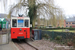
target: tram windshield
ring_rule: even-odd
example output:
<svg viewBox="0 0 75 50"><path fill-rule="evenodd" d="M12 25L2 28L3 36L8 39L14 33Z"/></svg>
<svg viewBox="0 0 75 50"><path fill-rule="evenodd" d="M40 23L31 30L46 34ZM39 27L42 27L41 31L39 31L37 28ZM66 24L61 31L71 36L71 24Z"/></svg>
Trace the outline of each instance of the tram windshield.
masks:
<svg viewBox="0 0 75 50"><path fill-rule="evenodd" d="M23 25L24 21L25 20L20 20L19 18L18 23L18 27L23 27L24 23Z"/></svg>

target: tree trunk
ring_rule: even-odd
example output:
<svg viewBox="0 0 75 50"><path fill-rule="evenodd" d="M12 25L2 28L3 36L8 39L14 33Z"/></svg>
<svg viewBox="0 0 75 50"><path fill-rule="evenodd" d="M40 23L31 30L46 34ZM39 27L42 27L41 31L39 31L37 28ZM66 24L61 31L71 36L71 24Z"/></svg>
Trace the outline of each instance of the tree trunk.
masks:
<svg viewBox="0 0 75 50"><path fill-rule="evenodd" d="M37 9L35 5L35 0L28 0L29 4L29 12L30 22L32 25L33 28L35 25L36 18L37 16L36 11L37 13Z"/></svg>
<svg viewBox="0 0 75 50"><path fill-rule="evenodd" d="M35 23L36 19L35 18L32 22L32 27L34 28L35 27Z"/></svg>

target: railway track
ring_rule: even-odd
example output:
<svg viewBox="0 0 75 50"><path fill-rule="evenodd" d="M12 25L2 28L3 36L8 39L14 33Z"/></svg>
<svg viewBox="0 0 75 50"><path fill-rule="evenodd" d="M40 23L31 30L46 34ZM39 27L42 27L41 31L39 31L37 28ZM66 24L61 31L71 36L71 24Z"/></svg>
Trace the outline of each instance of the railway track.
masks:
<svg viewBox="0 0 75 50"><path fill-rule="evenodd" d="M24 41L20 40L22 41L18 40L20 41L16 40L18 41L14 42L15 44L19 49L20 50L38 50L38 48L36 48L36 47L32 45L27 42L26 42L23 40Z"/></svg>
<svg viewBox="0 0 75 50"><path fill-rule="evenodd" d="M32 47L36 49L34 50L39 50L37 48L28 43L25 43Z"/></svg>

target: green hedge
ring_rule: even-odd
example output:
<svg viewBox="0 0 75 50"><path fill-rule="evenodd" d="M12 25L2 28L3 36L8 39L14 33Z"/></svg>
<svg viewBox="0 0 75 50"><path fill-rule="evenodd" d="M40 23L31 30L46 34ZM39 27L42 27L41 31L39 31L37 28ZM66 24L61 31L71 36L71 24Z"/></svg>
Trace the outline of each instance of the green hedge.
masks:
<svg viewBox="0 0 75 50"><path fill-rule="evenodd" d="M58 29L56 30L63 29L74 30L75 30L75 28L38 28L37 29L46 30L55 30ZM36 28L29 28L32 29L36 29Z"/></svg>
<svg viewBox="0 0 75 50"><path fill-rule="evenodd" d="M75 28L41 28L39 29L46 30L55 30L58 29L56 30L60 29L64 29L75 30Z"/></svg>

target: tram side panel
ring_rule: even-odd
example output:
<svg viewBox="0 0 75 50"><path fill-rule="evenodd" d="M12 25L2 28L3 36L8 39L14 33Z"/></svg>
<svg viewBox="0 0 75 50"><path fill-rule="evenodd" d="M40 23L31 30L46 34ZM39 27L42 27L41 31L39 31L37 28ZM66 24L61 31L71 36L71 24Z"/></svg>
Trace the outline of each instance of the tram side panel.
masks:
<svg viewBox="0 0 75 50"><path fill-rule="evenodd" d="M11 28L11 39L18 39L18 36L20 38L24 37L25 38L30 38L30 28L21 28L22 30L20 32L20 28Z"/></svg>

